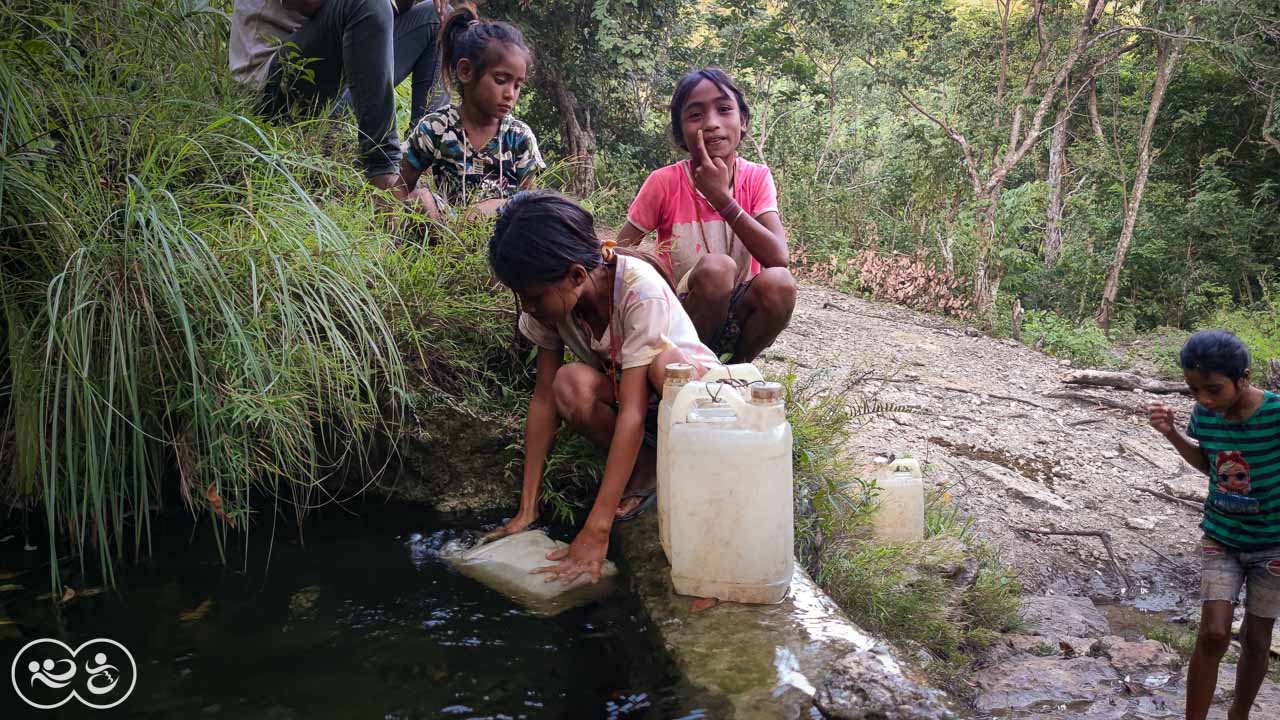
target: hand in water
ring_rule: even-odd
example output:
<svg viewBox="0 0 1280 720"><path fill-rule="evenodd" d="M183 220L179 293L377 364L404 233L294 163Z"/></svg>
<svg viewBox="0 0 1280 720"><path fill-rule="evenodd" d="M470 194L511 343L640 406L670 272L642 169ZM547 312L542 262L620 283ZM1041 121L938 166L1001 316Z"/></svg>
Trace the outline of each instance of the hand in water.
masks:
<svg viewBox="0 0 1280 720"><path fill-rule="evenodd" d="M548 554L547 560L556 561L556 565L537 568L533 572L548 574L547 582L557 581L567 584L571 583L584 574L589 575L592 583L598 582L601 577L609 543L609 533L583 528L569 547Z"/></svg>
<svg viewBox="0 0 1280 720"><path fill-rule="evenodd" d="M1170 408L1162 404L1153 404L1148 407L1149 417L1149 424L1155 429L1163 435L1168 436L1173 433L1175 420L1174 411Z"/></svg>
<svg viewBox="0 0 1280 720"><path fill-rule="evenodd" d="M726 207L733 198L729 195L730 169L724 159L710 157L703 140L703 131L699 130L697 136L697 143L692 152L693 178L695 186L717 210Z"/></svg>
<svg viewBox="0 0 1280 720"><path fill-rule="evenodd" d="M537 519L536 513L525 514L520 512L503 526L483 536L481 542L484 543L524 531Z"/></svg>

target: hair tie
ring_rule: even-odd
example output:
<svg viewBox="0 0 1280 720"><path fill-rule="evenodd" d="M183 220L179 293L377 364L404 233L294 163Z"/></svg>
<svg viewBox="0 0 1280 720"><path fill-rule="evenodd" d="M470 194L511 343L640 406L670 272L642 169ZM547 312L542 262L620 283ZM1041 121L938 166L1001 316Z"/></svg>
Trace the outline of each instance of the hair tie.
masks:
<svg viewBox="0 0 1280 720"><path fill-rule="evenodd" d="M615 249L617 245L616 240L609 239L602 241L600 252L605 263L612 263L616 257L616 253Z"/></svg>

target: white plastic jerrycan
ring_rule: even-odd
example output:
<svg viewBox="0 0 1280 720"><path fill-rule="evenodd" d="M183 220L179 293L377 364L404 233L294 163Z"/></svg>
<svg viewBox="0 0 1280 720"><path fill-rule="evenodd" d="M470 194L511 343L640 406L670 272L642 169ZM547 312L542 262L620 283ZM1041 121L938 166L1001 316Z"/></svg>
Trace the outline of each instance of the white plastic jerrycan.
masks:
<svg viewBox="0 0 1280 720"><path fill-rule="evenodd" d="M677 593L736 602L770 604L780 602L787 593L793 572L792 433L786 418L781 386L776 383L757 383L750 386L749 401L727 387L718 396L725 405L697 407L698 394L686 385L670 411L668 512L672 579Z"/></svg>
<svg viewBox="0 0 1280 720"><path fill-rule="evenodd" d="M719 384L708 394L704 389L707 383L729 380L747 383L763 381L763 377L757 368L749 363L726 366L718 365L708 370L701 380L693 380L696 370L692 365L680 363L666 365L662 398L659 404L657 434L657 501L660 542L666 557L670 563L670 546L667 493L670 471L667 439L670 425L671 408L682 389L690 385L696 385L699 389L690 391L698 394L697 405L714 405L713 395L721 391ZM735 392L735 387L724 386L722 391Z"/></svg>
<svg viewBox="0 0 1280 720"><path fill-rule="evenodd" d="M922 472L918 461L910 458L900 458L882 464L877 473L877 486L881 489L878 498L879 506L874 516L872 526L874 539L880 544L898 544L922 541L924 534L924 502Z"/></svg>

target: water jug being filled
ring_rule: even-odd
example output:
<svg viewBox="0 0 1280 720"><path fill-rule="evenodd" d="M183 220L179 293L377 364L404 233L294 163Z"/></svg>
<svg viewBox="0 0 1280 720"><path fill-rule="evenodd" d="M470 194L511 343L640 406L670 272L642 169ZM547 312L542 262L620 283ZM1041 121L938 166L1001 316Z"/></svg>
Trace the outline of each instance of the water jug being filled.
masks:
<svg viewBox="0 0 1280 720"><path fill-rule="evenodd" d="M709 382L732 380L741 387L753 382L763 382L763 377L755 366L749 363L725 366L716 366L707 371L701 381L694 380L695 368L691 365L683 363L673 363L665 366L664 387L658 411L656 493L660 543L666 557L670 563L670 547L667 492L669 473L667 439L670 422L670 409L681 389L692 383L704 388ZM705 392L698 404L710 405L716 402ZM725 391L734 392L736 388L724 387Z"/></svg>
<svg viewBox="0 0 1280 720"><path fill-rule="evenodd" d="M686 384L672 405L668 435L668 523L673 585L680 594L746 603L778 603L785 597L792 576L794 532L792 510L792 433L786 418L781 386L775 382L750 384L747 398L727 386L715 395L720 402L709 405L697 401L708 389Z"/></svg>
<svg viewBox="0 0 1280 720"><path fill-rule="evenodd" d="M900 544L922 541L924 533L924 504L922 472L918 461L910 458L900 458L882 464L877 473L878 507L873 518L872 529L876 542L882 544Z"/></svg>

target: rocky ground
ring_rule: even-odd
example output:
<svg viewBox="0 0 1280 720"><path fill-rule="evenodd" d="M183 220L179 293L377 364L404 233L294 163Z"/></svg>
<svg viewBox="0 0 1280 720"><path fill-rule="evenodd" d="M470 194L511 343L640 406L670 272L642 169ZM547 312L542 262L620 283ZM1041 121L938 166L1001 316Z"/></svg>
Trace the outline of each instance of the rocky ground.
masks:
<svg viewBox="0 0 1280 720"><path fill-rule="evenodd" d="M1181 716L1181 681L1176 657L1157 644L1130 643L1141 634L1133 627L1111 628L1092 600L1125 611L1160 611L1151 622L1197 616L1199 511L1171 498L1202 499L1208 486L1147 423L1142 408L1158 399L1187 414L1190 398L1114 390L1085 391L1062 384L1070 365L1013 341L1002 341L934 317L806 285L790 326L764 358L776 371L793 362L799 375L816 374L833 385L853 379L864 396L914 410L874 417L855 437L864 456L890 454L920 458L928 464L927 484L946 489L955 503L974 518L977 534L999 549L1005 563L1016 569L1028 598L1028 635L1008 637L975 680L981 714L1118 720ZM1090 619L1064 628L1055 615L1035 608L1065 599ZM1268 683L1254 717L1280 717L1280 690ZM1063 389L1085 394L1086 400L1050 397ZM1230 690L1234 668L1224 668L1222 686Z"/></svg>

